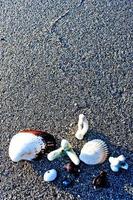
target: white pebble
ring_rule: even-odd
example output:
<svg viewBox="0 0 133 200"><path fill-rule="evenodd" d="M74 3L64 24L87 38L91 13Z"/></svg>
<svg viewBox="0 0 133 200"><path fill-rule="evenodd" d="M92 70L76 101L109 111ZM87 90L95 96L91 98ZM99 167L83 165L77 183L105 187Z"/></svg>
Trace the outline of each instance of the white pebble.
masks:
<svg viewBox="0 0 133 200"><path fill-rule="evenodd" d="M54 181L56 179L57 175L57 171L54 169L53 169L46 171L44 174L44 181L49 182Z"/></svg>

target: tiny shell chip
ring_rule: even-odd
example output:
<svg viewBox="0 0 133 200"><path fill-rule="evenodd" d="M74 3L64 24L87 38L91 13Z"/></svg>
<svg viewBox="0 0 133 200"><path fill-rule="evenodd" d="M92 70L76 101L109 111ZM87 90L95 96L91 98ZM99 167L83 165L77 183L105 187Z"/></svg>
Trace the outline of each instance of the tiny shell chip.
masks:
<svg viewBox="0 0 133 200"><path fill-rule="evenodd" d="M81 161L82 161L86 164L90 165L94 165L102 163L107 159L108 153L108 148L105 142L99 139L95 139L93 140L88 142L84 145L82 149L79 157Z"/></svg>
<svg viewBox="0 0 133 200"><path fill-rule="evenodd" d="M46 171L44 174L44 181L49 182L54 181L56 179L57 175L57 171L54 169L53 169Z"/></svg>

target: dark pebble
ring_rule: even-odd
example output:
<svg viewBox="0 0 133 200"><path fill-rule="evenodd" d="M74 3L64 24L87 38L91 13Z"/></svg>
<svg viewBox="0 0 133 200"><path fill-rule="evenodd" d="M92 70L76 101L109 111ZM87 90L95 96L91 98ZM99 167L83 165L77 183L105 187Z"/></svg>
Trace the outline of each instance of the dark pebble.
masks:
<svg viewBox="0 0 133 200"><path fill-rule="evenodd" d="M103 171L101 171L99 175L93 179L93 182L94 188L102 187L106 187L107 185L107 173Z"/></svg>
<svg viewBox="0 0 133 200"><path fill-rule="evenodd" d="M69 187L72 183L72 181L67 179L62 182L62 183L64 187Z"/></svg>
<svg viewBox="0 0 133 200"><path fill-rule="evenodd" d="M65 163L64 168L67 172L72 173L75 175L79 175L79 170L80 172L78 165L77 167L74 163L70 162L66 164Z"/></svg>

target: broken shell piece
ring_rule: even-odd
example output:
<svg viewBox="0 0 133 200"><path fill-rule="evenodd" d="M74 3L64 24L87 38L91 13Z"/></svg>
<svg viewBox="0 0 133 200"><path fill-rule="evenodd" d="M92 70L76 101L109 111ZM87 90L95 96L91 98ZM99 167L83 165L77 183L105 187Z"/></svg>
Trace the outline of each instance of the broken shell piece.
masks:
<svg viewBox="0 0 133 200"><path fill-rule="evenodd" d="M44 174L44 181L49 182L54 181L56 179L57 175L57 171L54 169L53 169L46 171Z"/></svg>
<svg viewBox="0 0 133 200"><path fill-rule="evenodd" d="M72 149L71 145L67 140L63 139L61 142L61 146L64 150L65 151L70 151L68 150Z"/></svg>
<svg viewBox="0 0 133 200"><path fill-rule="evenodd" d="M78 125L78 129L75 135L76 138L80 140L82 140L85 134L87 133L88 129L88 122L85 116L86 115L80 114L79 117Z"/></svg>
<svg viewBox="0 0 133 200"><path fill-rule="evenodd" d="M60 148L58 148L58 149L51 152L47 155L47 157L49 161L53 161L53 160L58 158L64 155L64 151L62 147Z"/></svg>
<svg viewBox="0 0 133 200"><path fill-rule="evenodd" d="M10 142L9 149L9 156L13 162L17 162L21 160L26 160L30 161L39 157L43 154L55 149L55 140L53 136L49 134L45 131L35 130L21 130L23 131L19 131L16 135L15 134L12 138Z"/></svg>
<svg viewBox="0 0 133 200"><path fill-rule="evenodd" d="M79 159L73 149L66 151L66 153L70 159L75 165L79 165L80 162Z"/></svg>
<svg viewBox="0 0 133 200"><path fill-rule="evenodd" d="M55 150L51 152L47 155L48 160L52 161L53 160L59 157L61 157L67 154L68 156L75 165L78 165L80 161L79 160L76 154L73 150L71 146L71 145L67 140L63 139L61 142L61 147L56 150Z"/></svg>
<svg viewBox="0 0 133 200"><path fill-rule="evenodd" d="M101 171L99 175L93 179L92 185L93 184L94 185L94 189L96 189L98 187L106 187L107 185L107 176L106 178L107 174L105 171Z"/></svg>
<svg viewBox="0 0 133 200"><path fill-rule="evenodd" d="M108 153L108 148L105 142L99 139L94 139L94 140L87 142L83 147L81 151L80 156L79 155L80 160L89 165L94 165L102 163L107 159Z"/></svg>
<svg viewBox="0 0 133 200"><path fill-rule="evenodd" d="M109 158L110 166L111 170L114 172L118 172L120 168L127 170L128 169L128 165L125 160L126 160L124 156L122 155L121 155L117 157L111 157Z"/></svg>

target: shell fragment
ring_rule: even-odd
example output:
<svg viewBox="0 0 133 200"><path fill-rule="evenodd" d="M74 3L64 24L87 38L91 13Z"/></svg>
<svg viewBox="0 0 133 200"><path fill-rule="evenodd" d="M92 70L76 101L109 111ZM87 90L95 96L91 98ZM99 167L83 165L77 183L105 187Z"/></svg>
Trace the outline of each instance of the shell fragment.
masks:
<svg viewBox="0 0 133 200"><path fill-rule="evenodd" d="M127 170L128 169L128 165L125 160L126 160L124 156L122 155L121 155L117 157L109 157L110 167L113 172L118 172L120 168Z"/></svg>
<svg viewBox="0 0 133 200"><path fill-rule="evenodd" d="M80 114L79 117L78 125L78 129L75 135L76 138L80 140L82 140L85 134L87 133L88 129L88 122L85 116L86 115Z"/></svg>

